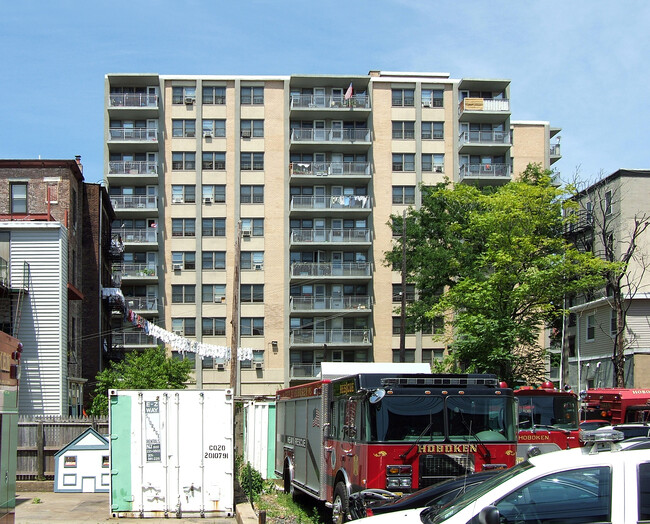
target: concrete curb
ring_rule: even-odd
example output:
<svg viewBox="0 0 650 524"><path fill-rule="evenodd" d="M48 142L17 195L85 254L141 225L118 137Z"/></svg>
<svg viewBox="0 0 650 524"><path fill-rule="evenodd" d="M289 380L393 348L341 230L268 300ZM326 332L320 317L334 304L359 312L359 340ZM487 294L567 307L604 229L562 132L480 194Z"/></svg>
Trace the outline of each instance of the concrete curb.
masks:
<svg viewBox="0 0 650 524"><path fill-rule="evenodd" d="M237 503L235 510L235 517L238 524L255 524L258 522L258 518L255 512L248 501L243 502Z"/></svg>

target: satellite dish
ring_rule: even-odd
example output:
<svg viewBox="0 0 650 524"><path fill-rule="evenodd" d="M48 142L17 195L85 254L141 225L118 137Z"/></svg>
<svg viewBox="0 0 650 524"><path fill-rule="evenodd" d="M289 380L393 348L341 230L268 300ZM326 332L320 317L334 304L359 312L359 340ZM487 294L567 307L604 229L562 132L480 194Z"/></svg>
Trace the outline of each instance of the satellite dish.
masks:
<svg viewBox="0 0 650 524"><path fill-rule="evenodd" d="M385 396L386 392L383 388L379 388L375 390L372 393L369 398L369 403L371 404L375 404L377 403Z"/></svg>

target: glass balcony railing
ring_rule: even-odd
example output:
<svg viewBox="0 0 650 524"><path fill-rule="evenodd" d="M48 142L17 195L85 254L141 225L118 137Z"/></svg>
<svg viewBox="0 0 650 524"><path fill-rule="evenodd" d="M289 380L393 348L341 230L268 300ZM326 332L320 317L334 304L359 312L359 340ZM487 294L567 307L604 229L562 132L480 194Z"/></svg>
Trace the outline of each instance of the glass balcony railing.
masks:
<svg viewBox="0 0 650 524"><path fill-rule="evenodd" d="M339 129L326 128L322 129L293 129L291 132L291 142L353 142L357 141L364 142L370 142L372 134L369 129Z"/></svg>
<svg viewBox="0 0 650 524"><path fill-rule="evenodd" d="M290 335L290 345L321 345L325 343L333 345L366 345L370 344L370 329L293 329Z"/></svg>
<svg viewBox="0 0 650 524"><path fill-rule="evenodd" d="M140 332L113 332L112 337L112 342L114 347L135 346L140 346L155 347L157 343L155 338Z"/></svg>
<svg viewBox="0 0 650 524"><path fill-rule="evenodd" d="M343 95L307 95L296 94L291 96L291 109L305 108L308 109L336 109L359 108L370 109L370 98L365 94L357 94L346 100Z"/></svg>
<svg viewBox="0 0 650 524"><path fill-rule="evenodd" d="M157 312L158 310L158 297L131 297L125 296L125 303L128 308L135 311L136 310L140 311Z"/></svg>
<svg viewBox="0 0 650 524"><path fill-rule="evenodd" d="M314 364L290 364L290 378L299 380L304 379L314 379L320 376L321 371L321 367L320 363Z"/></svg>
<svg viewBox="0 0 650 524"><path fill-rule="evenodd" d="M124 141L139 142L146 141L150 142L158 140L158 128L110 128L109 133L109 141L117 142L118 141L122 142Z"/></svg>
<svg viewBox="0 0 650 524"><path fill-rule="evenodd" d="M295 229L291 231L291 243L367 243L371 241L370 229Z"/></svg>
<svg viewBox="0 0 650 524"><path fill-rule="evenodd" d="M290 297L290 307L291 311L333 310L370 310L370 296L354 296L332 297L311 297L297 296L295 297Z"/></svg>
<svg viewBox="0 0 650 524"><path fill-rule="evenodd" d="M510 178L511 174L510 164L463 164L460 168L459 176L461 180L464 178L491 178L495 177Z"/></svg>
<svg viewBox="0 0 650 524"><path fill-rule="evenodd" d="M111 93L109 96L109 101L110 107L141 107L158 108L158 96L153 94L137 93Z"/></svg>
<svg viewBox="0 0 650 524"><path fill-rule="evenodd" d="M314 210L331 209L344 210L348 209L352 210L357 209L371 209L371 197L363 195L325 195L323 196L293 196L291 200L291 210Z"/></svg>
<svg viewBox="0 0 650 524"><path fill-rule="evenodd" d="M460 133L459 138L459 145L511 145L510 133L502 131L465 131Z"/></svg>
<svg viewBox="0 0 650 524"><path fill-rule="evenodd" d="M157 209L158 205L157 196L116 195L111 195L111 202L114 210L125 210L148 209Z"/></svg>
<svg viewBox="0 0 650 524"><path fill-rule="evenodd" d="M372 273L372 267L370 262L329 262L310 263L302 262L291 263L291 277L324 277L331 276L362 277L369 277Z"/></svg>
<svg viewBox="0 0 650 524"><path fill-rule="evenodd" d="M290 174L293 176L362 176L371 174L371 164L368 162L292 162L290 165Z"/></svg>
<svg viewBox="0 0 650 524"><path fill-rule="evenodd" d="M123 174L144 175L152 175L157 174L157 162L143 161L109 161L109 175Z"/></svg>
<svg viewBox="0 0 650 524"><path fill-rule="evenodd" d="M118 241L125 243L157 243L157 230L150 228L146 229L120 229L118 234L114 231L114 235L118 235Z"/></svg>
<svg viewBox="0 0 650 524"><path fill-rule="evenodd" d="M122 264L122 265L114 267L113 271L119 271L123 279L124 278L153 278L157 277L157 266L153 264Z"/></svg>
<svg viewBox="0 0 650 524"><path fill-rule="evenodd" d="M550 147L550 156L554 157L558 157L561 156L561 152L560 145L559 143L557 144L552 144Z"/></svg>

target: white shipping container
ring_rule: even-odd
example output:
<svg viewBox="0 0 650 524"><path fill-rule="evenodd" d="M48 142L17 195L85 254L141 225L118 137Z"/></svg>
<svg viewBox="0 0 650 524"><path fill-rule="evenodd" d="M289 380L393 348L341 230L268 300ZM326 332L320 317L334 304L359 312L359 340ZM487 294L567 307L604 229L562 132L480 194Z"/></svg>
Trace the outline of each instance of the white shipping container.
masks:
<svg viewBox="0 0 650 524"><path fill-rule="evenodd" d="M275 478L274 468L275 446L275 402L251 401L244 404L245 421L244 434L244 462L247 462L266 479Z"/></svg>
<svg viewBox="0 0 650 524"><path fill-rule="evenodd" d="M110 455L111 475L110 499L112 517L201 517L230 516L234 514L233 398L231 390L109 390Z"/></svg>

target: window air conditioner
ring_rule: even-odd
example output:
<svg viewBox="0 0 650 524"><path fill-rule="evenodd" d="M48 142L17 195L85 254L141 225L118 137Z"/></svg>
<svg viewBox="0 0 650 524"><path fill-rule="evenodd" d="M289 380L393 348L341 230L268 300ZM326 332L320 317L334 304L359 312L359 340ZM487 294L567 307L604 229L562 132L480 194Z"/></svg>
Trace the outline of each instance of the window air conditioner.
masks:
<svg viewBox="0 0 650 524"><path fill-rule="evenodd" d="M195 103L195 97L191 96L186 96L185 99L185 104L186 104L190 105Z"/></svg>
<svg viewBox="0 0 650 524"><path fill-rule="evenodd" d="M173 271L179 271L183 269L183 264L173 264L172 267Z"/></svg>
<svg viewBox="0 0 650 524"><path fill-rule="evenodd" d="M254 264L254 270L261 270L263 269L263 265L261 264Z"/></svg>
<svg viewBox="0 0 650 524"><path fill-rule="evenodd" d="M175 329L174 334L179 336L183 336L183 331L181 330L176 330Z"/></svg>
<svg viewBox="0 0 650 524"><path fill-rule="evenodd" d="M225 368L225 364L223 363L217 363L216 365L216 369L219 370L224 370Z"/></svg>
<svg viewBox="0 0 650 524"><path fill-rule="evenodd" d="M172 198L172 203L183 203L184 201L183 196L181 195L173 195Z"/></svg>
<svg viewBox="0 0 650 524"><path fill-rule="evenodd" d="M250 237L251 235L251 230L249 229L243 229L242 232L242 236L245 237Z"/></svg>
<svg viewBox="0 0 650 524"><path fill-rule="evenodd" d="M214 298L214 302L217 303L224 303L226 299L226 297L224 296L215 296Z"/></svg>
<svg viewBox="0 0 650 524"><path fill-rule="evenodd" d="M211 131L203 131L203 137L206 138L213 138L213 132Z"/></svg>
<svg viewBox="0 0 650 524"><path fill-rule="evenodd" d="M422 107L426 107L430 108L434 106L433 105L431 101L423 101L422 103Z"/></svg>
<svg viewBox="0 0 650 524"><path fill-rule="evenodd" d="M213 202L213 198L211 197L204 197L203 200L204 204L211 204Z"/></svg>
<svg viewBox="0 0 650 524"><path fill-rule="evenodd" d="M254 365L254 369L262 369L262 363L260 362L255 362Z"/></svg>
<svg viewBox="0 0 650 524"><path fill-rule="evenodd" d="M249 129L242 129L241 132L241 137L244 138L250 138L251 136L251 130Z"/></svg>

